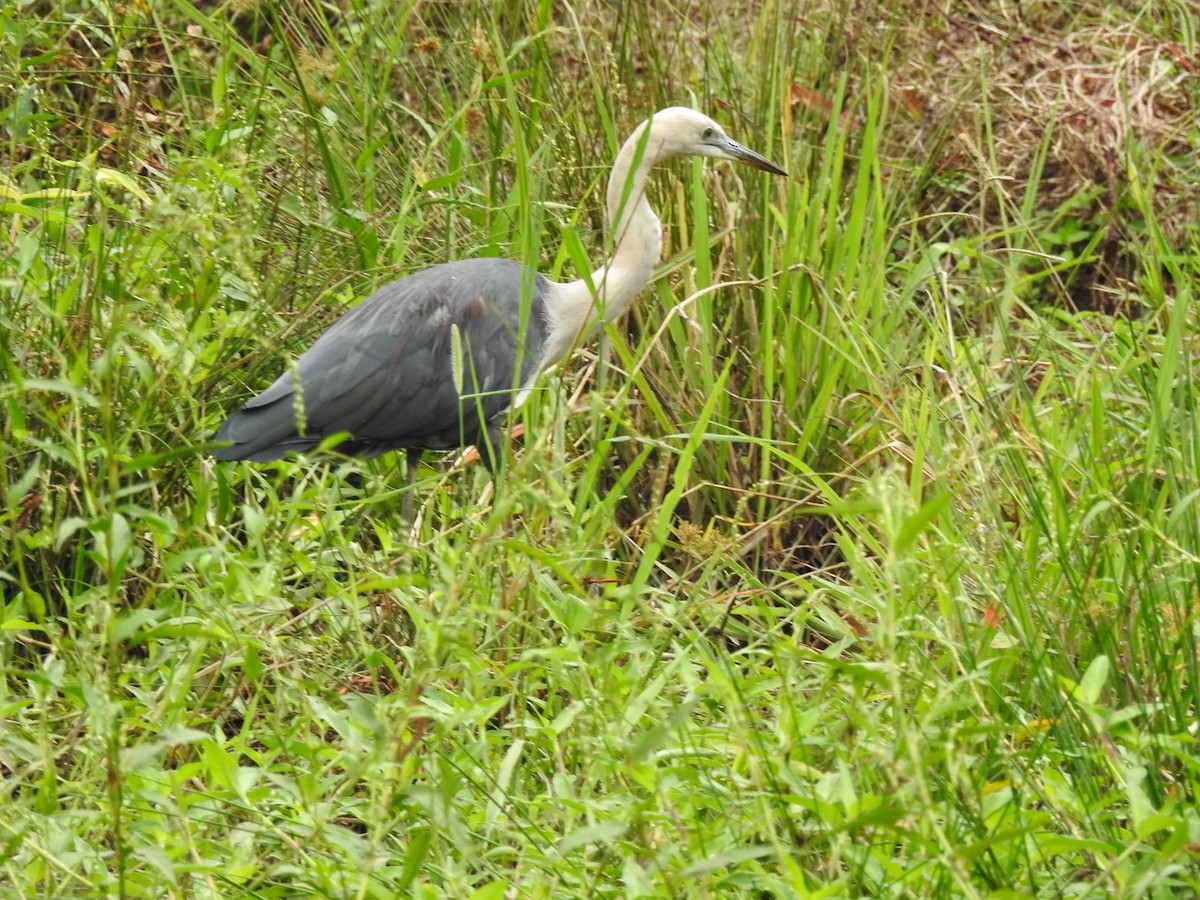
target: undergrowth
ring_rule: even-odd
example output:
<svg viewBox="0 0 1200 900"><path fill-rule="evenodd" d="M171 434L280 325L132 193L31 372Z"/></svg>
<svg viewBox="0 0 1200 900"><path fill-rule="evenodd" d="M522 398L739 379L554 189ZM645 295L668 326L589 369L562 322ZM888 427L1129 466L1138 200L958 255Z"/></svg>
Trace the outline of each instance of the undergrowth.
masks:
<svg viewBox="0 0 1200 900"><path fill-rule="evenodd" d="M1196 599L1200 554L1195 343L1196 31L1174 4L1061 13L887 7L869 21L835 5L657 8L644 4L363 2L334 5L29 3L0 9L3 64L0 276L2 631L0 646L0 764L8 813L0 824L5 896L1180 896L1197 890ZM654 108L692 104L789 171L788 181L694 160L664 166L650 190L665 227L665 258L632 314L550 373L517 414L502 478L452 455L416 473L413 522L399 515L407 479L396 460L218 464L205 454L217 425L350 305L387 280L444 259L505 255L566 280L604 255L603 186L620 140ZM1106 72L1058 93L1040 73Z"/></svg>

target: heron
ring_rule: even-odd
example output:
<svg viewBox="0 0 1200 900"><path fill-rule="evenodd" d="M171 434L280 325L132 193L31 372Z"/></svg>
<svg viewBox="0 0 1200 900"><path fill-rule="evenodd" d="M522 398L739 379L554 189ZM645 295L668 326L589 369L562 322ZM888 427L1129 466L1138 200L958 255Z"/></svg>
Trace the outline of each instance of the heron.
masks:
<svg viewBox="0 0 1200 900"><path fill-rule="evenodd" d="M397 449L407 452L410 480L425 451L475 446L491 472L499 465L499 429L509 411L524 401L537 374L555 364L604 323L621 318L649 279L662 250L661 224L644 195L647 177L653 166L671 157L694 156L728 159L783 177L787 173L764 157L731 139L714 120L690 108L670 107L655 113L634 130L617 154L607 187L607 213L613 239L611 259L585 278L557 283L514 260L479 258L437 264L385 285L337 319L274 383L230 415L214 436L226 444L212 454L218 459L265 462L315 449L341 434L336 452L366 458Z"/></svg>

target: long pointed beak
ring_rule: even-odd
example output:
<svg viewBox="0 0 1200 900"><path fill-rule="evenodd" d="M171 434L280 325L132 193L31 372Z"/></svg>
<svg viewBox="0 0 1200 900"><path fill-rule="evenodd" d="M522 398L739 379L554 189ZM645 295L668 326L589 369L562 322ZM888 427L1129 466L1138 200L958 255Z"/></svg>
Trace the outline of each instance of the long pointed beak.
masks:
<svg viewBox="0 0 1200 900"><path fill-rule="evenodd" d="M730 139L726 139L724 148L731 158L737 161L761 170L777 175L786 177L788 173L761 155Z"/></svg>

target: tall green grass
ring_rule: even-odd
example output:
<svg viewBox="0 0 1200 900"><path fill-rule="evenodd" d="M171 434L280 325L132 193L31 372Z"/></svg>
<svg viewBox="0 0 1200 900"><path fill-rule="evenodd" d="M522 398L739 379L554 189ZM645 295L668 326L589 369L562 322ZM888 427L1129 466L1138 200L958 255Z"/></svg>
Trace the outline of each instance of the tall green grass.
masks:
<svg viewBox="0 0 1200 900"><path fill-rule="evenodd" d="M1129 146L1124 187L1146 237L1131 247L1140 275L1117 314L1071 311L1054 231L1070 215L988 181L976 201L1004 218L928 208L944 134L921 132L894 96L905 10L876 39L826 7L662 10L528 1L514 4L153 5L116 11L81 3L0 11L0 51L15 79L0 101L6 160L1 179L0 309L3 613L0 647L0 761L8 813L0 823L0 882L10 896L1179 896L1196 889L1198 472L1193 343L1197 254L1152 203L1155 148ZM396 461L217 465L203 452L217 424L350 304L384 281L442 259L504 254L565 280L604 255L602 193L618 143L650 111L676 102L698 106L789 170L789 180L691 160L667 166L651 188L668 252L635 312L548 376L513 421L525 427L495 484L475 465L433 459L418 475L413 523L399 517L404 478ZM1195 52L1166 16L1146 14L1142 26ZM798 103L795 87L816 90L829 109Z"/></svg>

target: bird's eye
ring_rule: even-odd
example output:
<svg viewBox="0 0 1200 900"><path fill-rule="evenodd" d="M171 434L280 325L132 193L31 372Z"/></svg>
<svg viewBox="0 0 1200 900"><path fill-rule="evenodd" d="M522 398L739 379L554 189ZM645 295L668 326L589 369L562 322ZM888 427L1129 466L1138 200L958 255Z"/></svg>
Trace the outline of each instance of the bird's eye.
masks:
<svg viewBox="0 0 1200 900"><path fill-rule="evenodd" d="M711 127L707 127L702 134L702 139L706 141L711 140L715 135L715 130Z"/></svg>

